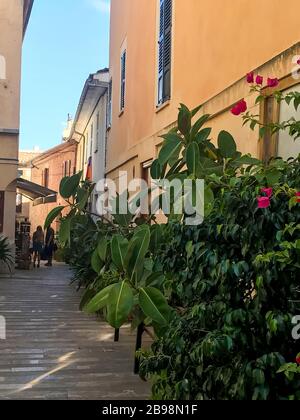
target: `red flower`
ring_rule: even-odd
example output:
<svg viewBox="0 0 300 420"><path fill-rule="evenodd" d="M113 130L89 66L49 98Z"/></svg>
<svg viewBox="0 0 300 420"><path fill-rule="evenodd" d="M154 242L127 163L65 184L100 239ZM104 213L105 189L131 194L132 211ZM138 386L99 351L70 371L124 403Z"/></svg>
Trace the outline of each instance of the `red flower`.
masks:
<svg viewBox="0 0 300 420"><path fill-rule="evenodd" d="M265 193L268 198L272 198L271 197L273 193L273 189L271 188L262 188L261 191L263 193Z"/></svg>
<svg viewBox="0 0 300 420"><path fill-rule="evenodd" d="M267 83L268 87L273 88L278 86L279 85L279 81L278 78L273 78L275 79L268 78Z"/></svg>
<svg viewBox="0 0 300 420"><path fill-rule="evenodd" d="M298 65L300 65L300 59L298 59L297 62Z"/></svg>
<svg viewBox="0 0 300 420"><path fill-rule="evenodd" d="M300 356L297 356L296 361L297 364L300 365Z"/></svg>
<svg viewBox="0 0 300 420"><path fill-rule="evenodd" d="M258 85L262 85L263 84L263 80L264 80L263 76L258 75L256 78L256 84Z"/></svg>
<svg viewBox="0 0 300 420"><path fill-rule="evenodd" d="M231 113L236 116L238 116L243 113L246 112L247 108L247 104L245 100L244 99L240 101L231 109Z"/></svg>
<svg viewBox="0 0 300 420"><path fill-rule="evenodd" d="M257 198L258 202L258 208L261 209L265 209L269 207L270 205L270 198L268 197L259 197Z"/></svg>
<svg viewBox="0 0 300 420"><path fill-rule="evenodd" d="M300 202L300 192L298 192L296 193L297 201L299 204Z"/></svg>
<svg viewBox="0 0 300 420"><path fill-rule="evenodd" d="M251 73L248 73L246 77L247 81L247 83L252 84L250 83L254 83L254 72L249 72Z"/></svg>

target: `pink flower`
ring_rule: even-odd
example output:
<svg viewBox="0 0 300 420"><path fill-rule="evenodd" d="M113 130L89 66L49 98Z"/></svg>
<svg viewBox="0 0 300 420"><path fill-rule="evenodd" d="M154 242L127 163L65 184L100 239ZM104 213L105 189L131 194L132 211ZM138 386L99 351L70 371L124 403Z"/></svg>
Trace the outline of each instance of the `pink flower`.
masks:
<svg viewBox="0 0 300 420"><path fill-rule="evenodd" d="M264 80L263 76L258 75L256 78L256 84L258 85L262 85L263 84L263 80Z"/></svg>
<svg viewBox="0 0 300 420"><path fill-rule="evenodd" d="M258 202L258 208L261 209L265 209L269 207L270 205L270 198L268 197L259 197L257 198Z"/></svg>
<svg viewBox="0 0 300 420"><path fill-rule="evenodd" d="M278 86L279 85L279 81L278 78L273 78L275 79L268 78L267 83L268 87L273 88Z"/></svg>
<svg viewBox="0 0 300 420"><path fill-rule="evenodd" d="M269 198L271 198L271 197L273 193L273 188L262 188L261 191L262 193L267 194L265 195Z"/></svg>
<svg viewBox="0 0 300 420"><path fill-rule="evenodd" d="M247 104L245 100L244 99L240 101L231 109L231 113L236 116L238 116L243 113L246 112L247 108Z"/></svg>
<svg viewBox="0 0 300 420"><path fill-rule="evenodd" d="M248 73L246 77L247 81L247 83L252 84L250 83L254 83L254 72L249 72L251 73Z"/></svg>
<svg viewBox="0 0 300 420"><path fill-rule="evenodd" d="M300 59L298 59L297 62L298 65L300 65Z"/></svg>
<svg viewBox="0 0 300 420"><path fill-rule="evenodd" d="M299 204L300 202L300 192L298 192L296 193L297 201Z"/></svg>

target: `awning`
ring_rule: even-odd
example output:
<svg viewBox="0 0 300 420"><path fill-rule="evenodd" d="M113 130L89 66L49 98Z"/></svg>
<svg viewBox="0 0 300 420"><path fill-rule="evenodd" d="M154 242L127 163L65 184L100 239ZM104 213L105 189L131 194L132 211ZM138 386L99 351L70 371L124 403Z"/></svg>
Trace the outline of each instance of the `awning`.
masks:
<svg viewBox="0 0 300 420"><path fill-rule="evenodd" d="M17 185L17 189L18 193L24 196L33 201L34 206L42 204L57 202L57 192L54 191L48 188L44 187L19 177L16 181Z"/></svg>

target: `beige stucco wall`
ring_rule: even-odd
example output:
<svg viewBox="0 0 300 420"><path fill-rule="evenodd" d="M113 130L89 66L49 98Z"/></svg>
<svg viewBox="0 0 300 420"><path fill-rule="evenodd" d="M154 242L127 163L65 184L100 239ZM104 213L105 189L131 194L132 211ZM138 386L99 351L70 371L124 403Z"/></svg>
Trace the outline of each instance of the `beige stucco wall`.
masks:
<svg viewBox="0 0 300 420"><path fill-rule="evenodd" d="M156 155L160 141L158 136L176 120L178 105L182 102L192 108L205 102L204 111L217 115L210 121L215 139L220 129L227 129L233 133L241 151L258 155L258 134L242 128L241 120L231 115L228 108L238 100L248 95L248 87L244 80L245 73L256 68L266 77L285 77L293 70L292 60L295 54L300 54L300 46L290 49L300 41L298 18L300 7L299 0L286 0L283 5L282 0L233 0L174 0L173 17L172 82L171 101L162 109L156 110L157 87L158 7L158 0L112 0L111 17L110 73L113 80L113 121L108 140L107 163L107 175L115 178L119 169L131 169L134 161L137 166L137 177L140 171L140 164ZM124 42L127 46L127 69L125 109L123 115L119 113L120 90L120 53Z"/></svg>
<svg viewBox="0 0 300 420"><path fill-rule="evenodd" d="M23 0L1 0L0 5L0 52L2 67L0 82L0 190L5 191L4 233L13 243L15 231L15 209L16 205L15 186L13 182L17 176L18 152L18 139L20 104L21 55L23 31ZM14 130L9 135L4 133L8 130ZM5 72L2 68L5 63Z"/></svg>

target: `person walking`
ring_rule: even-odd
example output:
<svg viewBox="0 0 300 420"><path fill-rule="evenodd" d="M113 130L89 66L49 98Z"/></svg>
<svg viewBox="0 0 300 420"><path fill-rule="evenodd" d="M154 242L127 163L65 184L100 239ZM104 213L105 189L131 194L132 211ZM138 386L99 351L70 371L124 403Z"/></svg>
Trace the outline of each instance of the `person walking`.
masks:
<svg viewBox="0 0 300 420"><path fill-rule="evenodd" d="M55 242L54 241L55 233L52 227L50 226L49 226L46 233L46 241L45 252L47 256L48 261L46 265L45 263L45 266L50 267L52 267L52 261L53 257L54 247Z"/></svg>
<svg viewBox="0 0 300 420"><path fill-rule="evenodd" d="M33 241L32 245L33 251L34 264L34 268L36 268L36 261L37 263L37 268L40 268L41 255L43 250L44 244L44 232L41 226L38 226L36 231L34 232L32 241Z"/></svg>

